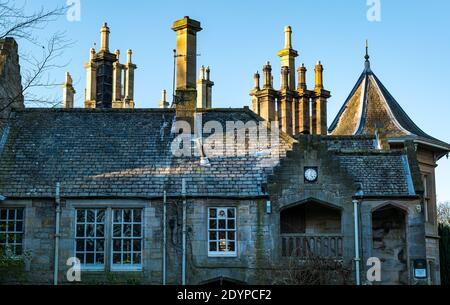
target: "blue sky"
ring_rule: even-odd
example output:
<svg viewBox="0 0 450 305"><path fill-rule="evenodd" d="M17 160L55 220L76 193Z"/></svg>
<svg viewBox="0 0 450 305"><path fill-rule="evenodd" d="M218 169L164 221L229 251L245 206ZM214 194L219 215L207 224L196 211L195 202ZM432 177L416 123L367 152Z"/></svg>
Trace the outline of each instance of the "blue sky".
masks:
<svg viewBox="0 0 450 305"><path fill-rule="evenodd" d="M187 15L200 21L204 30L198 36L198 64L211 65L211 76L215 84L213 95L213 107L242 107L250 104L249 90L252 86L252 76L268 60L272 62L275 75L275 85L279 83L280 62L277 53L283 46L283 27L290 24L293 29L293 45L301 53L297 63L304 62L308 70L308 84L313 86L313 65L320 59L325 67L324 78L326 88L332 92L328 112L330 124L364 68L364 40L369 39L371 60L373 70L405 110L422 129L437 138L450 143L450 97L448 93L450 62L450 0L421 1L401 0L381 0L381 22L370 22L367 18L367 0L309 0L259 1L253 0L143 1L81 0L81 21L72 23L62 17L42 33L42 38L54 30L65 30L69 38L75 41L75 45L62 56L61 62L71 62L63 69L54 71L53 77L62 81L66 70L72 73L77 91L76 106L82 107L84 98L85 74L83 66L89 55L89 48L99 41L99 29L103 22L108 22L111 29L111 49L120 49L124 60L127 47L134 50L134 62L138 65L135 87L137 108L157 107L162 89L166 89L171 93L173 64L172 51L175 45L175 34L170 29L173 21ZM437 171L438 201L450 200L450 161L443 158ZM27 6L30 11L43 6L47 8L65 4L66 0L29 0ZM60 96L60 88L52 93Z"/></svg>

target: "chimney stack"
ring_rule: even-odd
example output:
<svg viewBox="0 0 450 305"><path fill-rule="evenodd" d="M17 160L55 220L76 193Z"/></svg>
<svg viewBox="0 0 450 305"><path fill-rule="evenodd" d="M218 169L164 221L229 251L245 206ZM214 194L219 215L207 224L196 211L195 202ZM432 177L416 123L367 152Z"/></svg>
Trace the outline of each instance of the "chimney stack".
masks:
<svg viewBox="0 0 450 305"><path fill-rule="evenodd" d="M259 73L255 74L255 87L257 84L258 88L254 88L251 92L251 96L253 97L253 107L254 111L264 119L270 123L277 120L276 109L276 99L279 93L273 89L273 78L271 73L272 69L269 61L263 68L264 73L263 76L263 89L259 91Z"/></svg>
<svg viewBox="0 0 450 305"><path fill-rule="evenodd" d="M288 66L283 66L281 72L281 88L279 94L278 116L280 124L280 129L284 132L290 135L293 135L293 125L294 123L292 113L293 100L294 94L290 91L289 84L289 74L290 72Z"/></svg>
<svg viewBox="0 0 450 305"><path fill-rule="evenodd" d="M88 61L85 65L86 73L86 79L85 102L85 108L96 108L96 97L97 91L96 86L97 82L96 78L97 72L96 74L97 69L94 60L96 53L94 48L90 48L90 56Z"/></svg>
<svg viewBox="0 0 450 305"><path fill-rule="evenodd" d="M214 85L214 81L213 83L210 79L210 69L208 66L205 70L205 66L201 66L200 71L200 77L198 81L197 82L197 108L202 109L208 109L212 108L212 88Z"/></svg>
<svg viewBox="0 0 450 305"><path fill-rule="evenodd" d="M331 96L329 91L324 90L323 79L323 66L319 60L315 68L315 77L316 81L313 100L312 105L312 116L311 120L312 130L312 134L317 135L328 135L327 116L327 104L328 100Z"/></svg>
<svg viewBox="0 0 450 305"><path fill-rule="evenodd" d="M104 24L101 29L101 45L100 52L104 52L109 53L109 40L110 30L106 22Z"/></svg>
<svg viewBox="0 0 450 305"><path fill-rule="evenodd" d="M116 54L109 53L109 36L110 32L109 28L105 22L101 30L101 48L98 54L94 55L93 62L95 63L97 71L96 76L96 108L112 108L113 96L113 64L117 61Z"/></svg>
<svg viewBox="0 0 450 305"><path fill-rule="evenodd" d="M76 92L74 89L73 85L73 81L71 76L69 72L66 72L65 82L63 86L63 108L70 109L74 108L74 96Z"/></svg>
<svg viewBox="0 0 450 305"><path fill-rule="evenodd" d="M134 96L134 87L135 71L138 67L136 65L132 63L132 54L133 54L131 49L127 49L127 62L124 67L125 71L125 80L124 78L125 86L125 95L124 108L133 108L135 107Z"/></svg>
<svg viewBox="0 0 450 305"><path fill-rule="evenodd" d="M257 98L258 93L260 90L260 75L258 71L254 74L254 88L251 90L250 95L252 99L252 111L257 114L259 115L260 114L258 97Z"/></svg>
<svg viewBox="0 0 450 305"><path fill-rule="evenodd" d="M116 50L115 55L116 53L116 61L113 65L113 108L122 108L123 100L122 76L122 75L124 67L120 62L120 50Z"/></svg>
<svg viewBox="0 0 450 305"><path fill-rule="evenodd" d="M299 82L297 90L298 96L298 108L299 106L298 113L299 120L298 129L298 134L311 134L311 126L310 101L312 94L311 92L307 90L306 78L306 74L307 70L303 63L302 66L298 70L299 78Z"/></svg>
<svg viewBox="0 0 450 305"><path fill-rule="evenodd" d="M289 87L291 90L295 90L296 81L296 77L295 72L296 74L295 60L299 55L297 51L293 49L292 44L292 29L289 25L284 28L285 38L285 42L284 49L279 51L278 55L281 59L281 67L289 67Z"/></svg>
<svg viewBox="0 0 450 305"><path fill-rule="evenodd" d="M201 23L186 16L182 19L174 22L172 29L177 34L176 65L177 69L176 86L177 90L196 89L196 75L197 67L196 69L197 55L197 33L202 30Z"/></svg>
<svg viewBox="0 0 450 305"><path fill-rule="evenodd" d="M169 103L167 101L167 91L165 90L162 91L162 96L159 106L161 109L165 109L169 108Z"/></svg>

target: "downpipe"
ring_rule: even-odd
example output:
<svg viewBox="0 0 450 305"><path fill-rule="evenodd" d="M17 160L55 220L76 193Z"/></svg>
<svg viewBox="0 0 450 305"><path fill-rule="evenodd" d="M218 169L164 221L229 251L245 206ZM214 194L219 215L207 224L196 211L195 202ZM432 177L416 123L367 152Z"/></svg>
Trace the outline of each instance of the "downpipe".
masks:
<svg viewBox="0 0 450 305"><path fill-rule="evenodd" d="M56 188L55 202L56 204L56 212L55 233L55 246L54 251L55 249L54 256L54 286L58 285L59 262L59 255L60 233L60 229L61 207L61 201L60 192L61 188L60 183L57 183Z"/></svg>
<svg viewBox="0 0 450 305"><path fill-rule="evenodd" d="M360 271L361 267L360 246L359 240L360 242L359 221L359 201L357 200L353 200L354 210L354 231L355 253L355 259L354 257L355 265L355 273L356 285L359 286L361 285L361 275Z"/></svg>
<svg viewBox="0 0 450 305"><path fill-rule="evenodd" d="M162 281L163 285L167 285L167 193L168 192L164 191L163 206L163 267L163 277Z"/></svg>
<svg viewBox="0 0 450 305"><path fill-rule="evenodd" d="M182 189L183 205L183 209L182 232L182 286L186 285L186 254L187 248L186 250L187 232L187 210L186 189L186 181L184 178L182 181Z"/></svg>

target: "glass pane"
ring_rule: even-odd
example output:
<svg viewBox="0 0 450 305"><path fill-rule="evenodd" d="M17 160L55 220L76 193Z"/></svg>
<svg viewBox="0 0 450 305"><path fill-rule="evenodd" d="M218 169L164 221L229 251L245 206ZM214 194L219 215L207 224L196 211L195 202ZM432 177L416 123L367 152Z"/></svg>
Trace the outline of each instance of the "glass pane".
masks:
<svg viewBox="0 0 450 305"><path fill-rule="evenodd" d="M126 224L125 226L124 224L124 229L123 236L126 237L131 237L132 235L132 225L128 224Z"/></svg>
<svg viewBox="0 0 450 305"><path fill-rule="evenodd" d="M104 227L105 229L104 225L97 225L96 236L97 237L103 237L105 236L104 233L105 232Z"/></svg>
<svg viewBox="0 0 450 305"><path fill-rule="evenodd" d="M235 232L231 231L229 231L228 234L228 239L234 241L235 239Z"/></svg>
<svg viewBox="0 0 450 305"><path fill-rule="evenodd" d="M219 209L218 216L220 218L225 218L226 216L226 211L222 209L220 211Z"/></svg>
<svg viewBox="0 0 450 305"><path fill-rule="evenodd" d="M124 210L124 222L132 222L132 210Z"/></svg>
<svg viewBox="0 0 450 305"><path fill-rule="evenodd" d="M113 236L116 237L121 237L122 235L121 226L120 224L116 224L115 226L114 224Z"/></svg>
<svg viewBox="0 0 450 305"><path fill-rule="evenodd" d="M141 237L141 225L134 225L133 228L133 237Z"/></svg>
<svg viewBox="0 0 450 305"><path fill-rule="evenodd" d="M23 220L23 209L18 209L17 212L17 217L16 215L17 220Z"/></svg>
<svg viewBox="0 0 450 305"><path fill-rule="evenodd" d="M217 228L222 229L226 229L226 221L224 220L219 220L219 227Z"/></svg>
<svg viewBox="0 0 450 305"><path fill-rule="evenodd" d="M217 229L217 221L215 220L210 220L209 223L209 229Z"/></svg>
<svg viewBox="0 0 450 305"><path fill-rule="evenodd" d="M7 210L5 209L1 209L0 212L0 219L2 220L6 220L7 216Z"/></svg>
<svg viewBox="0 0 450 305"><path fill-rule="evenodd" d="M95 262L94 257L94 253L86 253L86 262L84 263L89 264L94 264Z"/></svg>
<svg viewBox="0 0 450 305"><path fill-rule="evenodd" d="M77 210L77 221L78 223L82 223L85 222L85 210Z"/></svg>
<svg viewBox="0 0 450 305"><path fill-rule="evenodd" d="M8 216L9 220L14 220L15 218L15 210L13 209L9 209L8 212Z"/></svg>
<svg viewBox="0 0 450 305"><path fill-rule="evenodd" d="M141 264L141 254L139 253L135 253L133 256L133 264Z"/></svg>
<svg viewBox="0 0 450 305"><path fill-rule="evenodd" d="M219 242L219 251L221 252L225 252L226 250L226 241L224 240L220 241Z"/></svg>
<svg viewBox="0 0 450 305"><path fill-rule="evenodd" d="M209 239L212 240L217 240L217 232L215 231L210 231L209 235Z"/></svg>
<svg viewBox="0 0 450 305"><path fill-rule="evenodd" d="M235 210L233 207L232 209L228 209L228 218L234 218L235 216Z"/></svg>
<svg viewBox="0 0 450 305"><path fill-rule="evenodd" d="M226 232L224 231L220 231L219 234L219 240L225 240L226 238Z"/></svg>
<svg viewBox="0 0 450 305"><path fill-rule="evenodd" d="M141 221L142 217L142 210L134 210L134 222L141 222L142 220Z"/></svg>
<svg viewBox="0 0 450 305"><path fill-rule="evenodd" d="M123 251L125 251L130 252L131 250L131 241L130 239L127 239L123 240Z"/></svg>
<svg viewBox="0 0 450 305"><path fill-rule="evenodd" d="M95 235L94 225L92 224L88 224L86 230L87 230L86 235L88 237L94 237Z"/></svg>
<svg viewBox="0 0 450 305"><path fill-rule="evenodd" d="M133 251L138 252L142 251L141 250L141 240L134 240L133 243Z"/></svg>
<svg viewBox="0 0 450 305"><path fill-rule="evenodd" d="M9 220L7 227L8 227L7 231L8 229L8 232L14 232L14 226L15 224L13 220L11 220L10 222Z"/></svg>
<svg viewBox="0 0 450 305"><path fill-rule="evenodd" d="M90 239L86 240L86 251L92 251L93 253L94 249L95 243L93 239Z"/></svg>
<svg viewBox="0 0 450 305"><path fill-rule="evenodd" d="M121 264L121 254L119 253L114 253L113 256L113 264Z"/></svg>
<svg viewBox="0 0 450 305"><path fill-rule="evenodd" d="M229 242L228 245L228 251L233 252L235 252L235 242Z"/></svg>
<svg viewBox="0 0 450 305"><path fill-rule="evenodd" d="M6 233L0 233L0 244L5 244L6 242Z"/></svg>
<svg viewBox="0 0 450 305"><path fill-rule="evenodd" d="M94 223L96 218L95 217L95 210L88 210L87 213L87 222L92 223Z"/></svg>
<svg viewBox="0 0 450 305"><path fill-rule="evenodd" d="M113 242L113 251L120 252L121 250L122 241L119 239L114 239Z"/></svg>
<svg viewBox="0 0 450 305"><path fill-rule="evenodd" d="M16 232L22 232L23 228L23 223L22 221L18 221L17 223L16 221Z"/></svg>
<svg viewBox="0 0 450 305"><path fill-rule="evenodd" d="M216 218L217 216L217 209L210 209L209 212L210 210L209 215L210 213L209 217L212 218Z"/></svg>
<svg viewBox="0 0 450 305"><path fill-rule="evenodd" d="M104 255L102 254L97 253L96 258L96 264L104 264Z"/></svg>
<svg viewBox="0 0 450 305"><path fill-rule="evenodd" d="M85 237L85 227L82 223L82 225L77 225L77 237Z"/></svg>
<svg viewBox="0 0 450 305"><path fill-rule="evenodd" d="M0 221L0 232L6 232L7 226L6 227L6 222L4 221Z"/></svg>
<svg viewBox="0 0 450 305"><path fill-rule="evenodd" d="M215 242L210 242L210 246L209 248L210 250L208 251L215 252L217 251L217 243Z"/></svg>
<svg viewBox="0 0 450 305"><path fill-rule="evenodd" d="M114 222L118 223L122 222L122 210L114 210Z"/></svg>
<svg viewBox="0 0 450 305"><path fill-rule="evenodd" d="M123 253L123 264L130 264L132 263L131 258L132 260L131 253L127 252L128 253Z"/></svg>
<svg viewBox="0 0 450 305"><path fill-rule="evenodd" d="M84 252L85 248L84 250L84 240L82 239L78 239L76 242L76 251L79 252Z"/></svg>
<svg viewBox="0 0 450 305"><path fill-rule="evenodd" d="M228 220L228 229L230 229L234 230L235 228L235 220Z"/></svg>
<svg viewBox="0 0 450 305"><path fill-rule="evenodd" d="M23 236L23 234L15 234L16 241L15 242L19 244L23 243L22 242Z"/></svg>
<svg viewBox="0 0 450 305"><path fill-rule="evenodd" d="M84 253L80 252L78 252L77 251L76 256L80 261L81 264L84 264L85 263L84 258Z"/></svg>
<svg viewBox="0 0 450 305"><path fill-rule="evenodd" d="M104 240L96 240L96 251L99 252L103 252L104 250Z"/></svg>
<svg viewBox="0 0 450 305"><path fill-rule="evenodd" d="M105 210L99 210L97 214L97 222L102 223L106 222L105 221Z"/></svg>

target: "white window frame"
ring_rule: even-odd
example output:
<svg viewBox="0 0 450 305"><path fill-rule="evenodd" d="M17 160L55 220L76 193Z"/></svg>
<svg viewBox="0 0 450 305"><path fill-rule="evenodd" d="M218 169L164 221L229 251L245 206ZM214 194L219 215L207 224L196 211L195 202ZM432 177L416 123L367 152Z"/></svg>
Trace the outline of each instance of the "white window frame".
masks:
<svg viewBox="0 0 450 305"><path fill-rule="evenodd" d="M94 248L94 261L97 253L96 243L97 239L102 239L97 237L97 225L103 225L104 227L103 238L104 243L103 248L103 264L93 263L95 264L86 264L86 259L84 263L80 264L81 270L86 271L104 271L106 267L107 255L107 244L108 240L107 231L108 214L106 208L81 208L75 208L75 227L74 250L74 257L77 257L77 240L83 239L85 243L85 249L84 254L86 258L86 243L88 239L93 239L95 243ZM87 228L87 224L94 224L94 237L90 238L86 236ZM85 237L78 237L77 234L78 225L81 224L85 225L84 232ZM95 218L93 223L87 221L87 215L88 211L95 211ZM78 211L85 211L85 219L83 223L78 222ZM104 211L104 222L97 222L98 211Z"/></svg>
<svg viewBox="0 0 450 305"><path fill-rule="evenodd" d="M5 243L0 245L0 247L7 247L11 245L13 248L13 255L15 256L22 255L24 251L24 237L25 213L25 209L21 207L7 207L3 208L0 208L0 211L6 211L6 218L2 219L0 213L0 223L5 221L6 227L1 234L5 234ZM9 231L9 225L10 221L14 223L14 227L13 231ZM12 244L8 242L10 234L14 236L14 240ZM16 253L16 246L20 246L22 249L21 253L19 254ZM22 223L22 230L18 231L17 226L18 221ZM17 218L17 214L20 209L22 212L22 216L20 220ZM16 237L20 234L22 238L22 242L18 243ZM13 219L10 219L10 211L14 211L14 215Z"/></svg>
<svg viewBox="0 0 450 305"><path fill-rule="evenodd" d="M207 243L208 257L216 258L229 257L237 257L238 251L237 225L237 207L209 207L207 210ZM235 246L234 251L230 252L226 246L227 251L220 251L217 247L217 251L210 251L210 246L213 241L219 243L219 232L226 232L225 242L227 247L230 241L234 243ZM210 233L214 231L217 232L217 240L210 240ZM219 229L219 220L225 220L225 229ZM234 229L228 229L228 220L234 220ZM210 228L210 220L216 220L216 228ZM228 232L234 232L234 240L228 240ZM228 211L233 209L234 213L234 217L229 219L228 215ZM226 216L223 218L219 217L219 211L225 210ZM216 217L211 219L211 210L213 210L216 209ZM218 248L219 246L217 243Z"/></svg>
<svg viewBox="0 0 450 305"><path fill-rule="evenodd" d="M143 249L144 245L144 208L133 208L113 208L111 212L111 231L110 240L111 244L109 253L110 255L110 261L111 271L118 271L125 272L123 271L135 272L143 270L143 265L144 253ZM131 240L131 257L138 252L133 251L133 244L134 240L140 239L141 250L140 251L141 260L140 264L114 264L114 253L118 252L114 250L114 240L118 240L116 239L121 240L127 239ZM137 238L133 236L133 225L141 225L141 232L140 237ZM124 231L123 230L123 225L131 225L131 237L127 237L123 236ZM131 222L124 222L124 210L132 210ZM114 237L114 226L119 224L121 225L121 238ZM134 222L134 212L138 209L141 213L141 217L140 222ZM121 211L122 214L120 222L116 222L114 218L114 213L117 211ZM123 254L123 242L122 245L121 254Z"/></svg>

